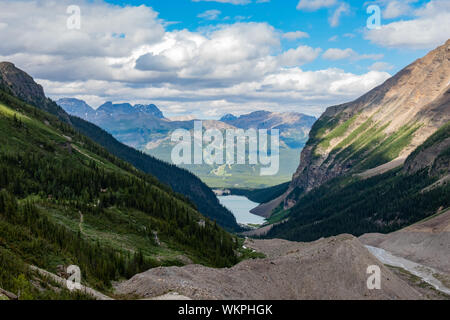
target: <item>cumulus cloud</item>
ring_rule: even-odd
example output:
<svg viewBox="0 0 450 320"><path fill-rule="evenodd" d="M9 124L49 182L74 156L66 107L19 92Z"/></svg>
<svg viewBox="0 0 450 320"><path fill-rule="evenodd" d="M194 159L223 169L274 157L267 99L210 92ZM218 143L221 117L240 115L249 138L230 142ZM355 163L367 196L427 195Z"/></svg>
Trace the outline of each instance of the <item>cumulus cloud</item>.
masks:
<svg viewBox="0 0 450 320"><path fill-rule="evenodd" d="M314 49L314 48L307 46L300 46L295 49L291 49L285 52L278 57L280 65L284 67L289 67L298 66L315 60L318 56L322 50L319 48Z"/></svg>
<svg viewBox="0 0 450 320"><path fill-rule="evenodd" d="M53 53L68 56L72 55L120 57L129 54L132 49L146 43L154 43L160 40L164 34L164 27L158 22L157 13L147 6L131 7L107 6L103 3L82 1L75 2L81 7L81 30L69 30L65 27L69 16L66 12L67 7L75 1L64 1L55 2L41 1L2 1L2 7L0 11L0 20L7 24L0 36L0 41L2 45L2 53L11 54L15 52L23 52L39 54ZM11 13L16 13L20 18Z"/></svg>
<svg viewBox="0 0 450 320"><path fill-rule="evenodd" d="M288 50L283 50L280 40L304 37L304 33L296 32L287 36L266 23L239 23L219 25L196 31L182 30L165 31L165 21L158 19L158 13L146 6L134 7L130 6L122 7L99 1L88 1L62 0L49 5L47 1L25 1L3 0L0 15L0 42L0 60L13 62L36 78L44 87L47 94L54 98L75 97L85 100L95 107L106 101L141 103L156 103L169 115L192 113L200 117L228 112L241 113L263 108L270 110L295 110L318 115L329 105L344 102L357 97L388 78L389 74L383 71L372 71L358 75L335 69L304 71L299 67L317 59L322 49L302 45ZM81 6L82 21L80 30L66 30L66 7L74 2Z"/></svg>
<svg viewBox="0 0 450 320"><path fill-rule="evenodd" d="M366 32L365 38L376 44L388 47L418 49L430 49L442 44L447 40L450 33L450 2L445 0L435 0L428 3L422 7L414 11L414 18L410 20L405 20L393 22L385 25L382 25L380 29L374 29Z"/></svg>
<svg viewBox="0 0 450 320"><path fill-rule="evenodd" d="M73 96L85 99L94 106L99 106L104 100L96 98L107 95L109 101L142 103L151 101L159 105L164 112L187 114L195 114L200 116L230 113L241 114L263 108L268 110L279 111L297 111L318 116L327 107L331 105L346 102L359 96L388 79L390 75L385 72L372 71L361 75L357 75L338 69L328 69L316 71L304 71L299 68L282 68L255 81L243 82L223 88L213 87L200 90L193 88L184 88L173 84L159 87L131 87L118 83L111 83L107 81L95 81L66 83L43 80L38 80L54 98Z"/></svg>
<svg viewBox="0 0 450 320"><path fill-rule="evenodd" d="M382 13L383 14L383 18L387 19L391 19L410 14L413 10L410 6L409 2L413 2L410 0L404 0L400 1L394 0L396 1L390 1L385 8Z"/></svg>

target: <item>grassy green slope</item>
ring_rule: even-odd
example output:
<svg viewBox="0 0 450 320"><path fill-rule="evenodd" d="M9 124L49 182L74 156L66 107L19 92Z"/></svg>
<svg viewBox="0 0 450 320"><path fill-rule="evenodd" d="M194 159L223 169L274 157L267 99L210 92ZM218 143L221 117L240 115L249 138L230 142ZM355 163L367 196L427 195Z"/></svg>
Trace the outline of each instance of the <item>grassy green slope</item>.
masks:
<svg viewBox="0 0 450 320"><path fill-rule="evenodd" d="M433 183L436 179L431 178L424 172L418 173L412 176L405 176L394 171L365 180L354 179L349 177L337 178L310 192L301 198L296 206L291 209L288 222L274 227L267 237L279 237L299 241L311 241L324 237L348 233L358 236L362 234L374 232L385 233L397 230L421 220L433 214L442 206L446 207L450 206L450 186L446 185L424 193L420 191Z"/></svg>
<svg viewBox="0 0 450 320"><path fill-rule="evenodd" d="M0 287L15 292L28 282L23 280L37 277L25 267L30 264L55 272L58 265L76 264L81 267L84 283L102 290L109 290L111 281L130 277L138 272L160 265L179 265L186 257L195 262L218 267L229 266L237 262L234 250L238 247L237 240L198 212L193 204L183 196L174 192L154 178L139 171L127 163L110 154L104 149L53 116L26 104L0 90ZM30 298L52 297L48 290L40 291L33 286L26 288ZM75 298L66 292L62 292L67 298Z"/></svg>
<svg viewBox="0 0 450 320"><path fill-rule="evenodd" d="M231 212L221 205L211 189L197 177L188 171L177 167L136 150L123 144L116 140L113 136L97 126L79 118L71 116L70 119L75 128L85 135L104 147L110 152L116 156L130 163L137 168L156 177L160 181L167 184L176 192L186 195L196 206L200 212L228 230L233 231L239 231L240 228Z"/></svg>

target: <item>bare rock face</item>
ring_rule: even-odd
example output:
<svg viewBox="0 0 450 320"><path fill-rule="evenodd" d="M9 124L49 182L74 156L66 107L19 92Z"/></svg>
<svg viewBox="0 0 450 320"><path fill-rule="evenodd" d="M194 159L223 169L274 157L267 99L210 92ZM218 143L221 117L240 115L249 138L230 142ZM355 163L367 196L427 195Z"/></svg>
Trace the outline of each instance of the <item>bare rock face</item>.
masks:
<svg viewBox="0 0 450 320"><path fill-rule="evenodd" d="M393 160L406 157L440 127L450 120L450 39L444 45L432 51L423 58L416 61L378 87L352 102L328 108L312 128L309 140L301 155L301 163L291 182L290 190L298 189L304 191L308 191L339 175L349 172L360 172L376 167Z"/></svg>
<svg viewBox="0 0 450 320"><path fill-rule="evenodd" d="M0 62L0 83L8 87L12 92L16 96L23 100L28 101L32 99L38 99L43 101L46 99L43 88L42 86L35 83L32 77L20 70L15 67L15 65L9 62Z"/></svg>
<svg viewBox="0 0 450 320"><path fill-rule="evenodd" d="M450 170L450 123L447 123L434 134L421 146L412 153L408 158L405 163L403 171L407 174L413 174L423 169L427 168L429 175L440 178L443 176L448 175Z"/></svg>
<svg viewBox="0 0 450 320"><path fill-rule="evenodd" d="M61 120L65 122L70 123L69 115L54 102L46 97L42 86L36 83L32 77L25 72L17 68L13 63L7 62L0 62L0 88L4 89L13 95L26 102L55 115Z"/></svg>
<svg viewBox="0 0 450 320"><path fill-rule="evenodd" d="M248 240L246 246L266 253L267 259L248 260L228 269L215 269L197 265L181 267L158 268L139 274L117 286L116 290L118 294L136 295L147 299L161 297L172 291L192 299L223 299L228 300L263 299L382 299L419 299L423 297L380 263L354 236L342 235L309 243L301 243L275 239L271 240ZM378 265L381 269L381 290L368 290L367 285L367 268L372 265Z"/></svg>

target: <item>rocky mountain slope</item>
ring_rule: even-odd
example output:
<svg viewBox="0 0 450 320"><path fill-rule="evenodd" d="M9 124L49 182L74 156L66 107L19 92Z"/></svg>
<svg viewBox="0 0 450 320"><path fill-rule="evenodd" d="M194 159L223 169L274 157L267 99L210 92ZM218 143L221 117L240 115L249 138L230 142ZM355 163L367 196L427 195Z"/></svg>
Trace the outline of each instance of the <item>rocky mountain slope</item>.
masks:
<svg viewBox="0 0 450 320"><path fill-rule="evenodd" d="M342 233L350 233L358 236L367 233L389 233L408 226L433 215L443 209L450 207L450 186L449 181L450 165L450 147L448 143L450 136L450 122L447 122L409 155L404 164L380 174L366 176L358 174L352 175L344 175L331 180L305 194L300 195L295 192L286 197L285 201L300 199L289 210L283 210L283 205L279 205L279 214L288 221L275 226L268 233L268 237L281 237L293 240L307 241Z"/></svg>
<svg viewBox="0 0 450 320"><path fill-rule="evenodd" d="M276 300L293 299L420 299L425 297L396 276L369 253L359 240L348 234L308 243L300 243L281 240L248 240L245 245L266 255L266 259L251 260L245 261L229 269L213 269L191 264L184 267L157 268L137 275L116 287L116 293L147 298L153 298L175 292L184 297L195 299L218 299L233 300L272 299ZM382 290L368 290L367 285L367 268L371 265L378 265L381 269Z"/></svg>
<svg viewBox="0 0 450 320"><path fill-rule="evenodd" d="M11 62L0 62L0 89L3 89L22 100L35 105L39 105L41 109L55 115L63 121L70 123L69 115L60 107L54 102L47 98L41 85L37 84L31 76L21 70L17 69Z"/></svg>
<svg viewBox="0 0 450 320"><path fill-rule="evenodd" d="M402 70L384 83L353 102L328 108L312 128L308 142L302 152L300 164L292 179L291 190L298 188L304 191L309 191L336 177L349 172L359 172L376 167L397 159L404 159L433 133L450 119L450 40L444 44Z"/></svg>
<svg viewBox="0 0 450 320"><path fill-rule="evenodd" d="M8 62L0 62L0 69L1 89L31 104L56 116L61 120L71 125L77 130L101 145L111 153L119 158L128 162L144 172L152 175L171 187L174 191L182 194L192 201L203 214L229 230L239 230L240 228L231 212L221 205L211 189L199 179L188 171L169 164L134 149L116 140L113 136L97 126L83 119L68 114L57 104L45 96L42 87L35 82L32 77ZM68 101L70 106L78 105L79 101ZM137 109L144 110L148 109L136 105ZM156 119L153 115L147 116Z"/></svg>

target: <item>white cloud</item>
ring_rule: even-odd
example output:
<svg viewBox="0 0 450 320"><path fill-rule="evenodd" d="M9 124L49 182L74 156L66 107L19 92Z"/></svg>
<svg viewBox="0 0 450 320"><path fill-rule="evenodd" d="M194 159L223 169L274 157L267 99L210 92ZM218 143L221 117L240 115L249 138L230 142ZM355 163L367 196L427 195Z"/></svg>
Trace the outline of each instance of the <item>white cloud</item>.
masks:
<svg viewBox="0 0 450 320"><path fill-rule="evenodd" d="M314 49L308 46L300 46L295 49L291 49L285 52L278 57L280 65L284 67L289 67L298 66L315 60L318 56L322 50L319 48Z"/></svg>
<svg viewBox="0 0 450 320"><path fill-rule="evenodd" d="M300 0L298 4L297 5L297 10L305 10L314 11L323 8L328 8L334 6L337 2L337 0Z"/></svg>
<svg viewBox="0 0 450 320"><path fill-rule="evenodd" d="M66 6L75 0L54 1L50 7L46 1L25 1L3 0L0 15L1 26L0 39L0 60L11 61L37 79L52 98L73 97L84 99L95 107L106 101L141 103L153 102L169 113L192 114L203 116L229 112L240 113L262 108L273 110L294 110L319 115L327 106L348 101L364 93L389 77L389 73L374 71L358 75L335 69L304 71L299 66L312 61L318 57L322 49L303 46L284 51L280 43L284 35L266 23L239 23L219 25L194 32L187 30L165 31L165 22L160 20L157 13L148 7L115 6L101 1L79 1L82 13L82 30L70 31L66 29Z"/></svg>
<svg viewBox="0 0 450 320"><path fill-rule="evenodd" d="M294 32L288 32L283 34L283 38L290 40L295 40L305 38L309 38L309 34L305 32L300 31L296 31Z"/></svg>
<svg viewBox="0 0 450 320"><path fill-rule="evenodd" d="M394 0L396 1L390 1L385 8L382 13L383 14L383 18L387 19L391 19L410 14L412 12L412 8L410 6L408 2L412 2L407 0L398 1Z"/></svg>
<svg viewBox="0 0 450 320"><path fill-rule="evenodd" d="M339 25L340 19L342 15L350 13L350 8L348 4L346 3L341 3L338 8L334 11L333 15L329 18L329 22L332 27L336 27Z"/></svg>
<svg viewBox="0 0 450 320"><path fill-rule="evenodd" d="M70 96L86 99L92 106L97 106L107 100L122 102L141 103L152 102L157 104L164 112L168 112L172 115L178 114L192 114L202 117L209 115L229 113L241 114L263 108L274 111L296 111L319 116L328 106L349 101L358 97L388 79L390 75L385 72L372 71L361 75L357 75L338 69L327 69L315 71L304 71L299 68L280 69L261 78L256 81L242 82L231 86L220 88L214 87L202 89L188 88L169 84L159 87L130 87L122 83L103 81L73 82L73 83L39 80L49 94L55 98Z"/></svg>
<svg viewBox="0 0 450 320"><path fill-rule="evenodd" d="M339 60L346 59L357 60L370 59L377 60L383 58L383 54L359 54L352 49L350 48L345 49L333 48L329 48L322 56L323 58L329 60Z"/></svg>
<svg viewBox="0 0 450 320"><path fill-rule="evenodd" d="M2 43L2 53L27 52L25 53L45 54L49 52L68 56L72 55L93 56L106 56L117 57L129 54L132 49L147 43L154 43L160 40L164 34L164 29L157 17L157 13L150 8L145 6L133 7L129 6L123 7L108 5L97 1L92 3L81 1L77 2L81 8L81 30L68 30L65 25L69 15L65 13L68 6L74 2L65 0L56 2L36 1L2 1L0 13L0 21L7 24L5 31L0 33L0 43Z"/></svg>
<svg viewBox="0 0 450 320"><path fill-rule="evenodd" d="M352 49L348 48L346 49L330 48L323 54L323 58L330 60L337 60L349 58L352 56L356 55L356 52Z"/></svg>
<svg viewBox="0 0 450 320"><path fill-rule="evenodd" d="M220 10L208 10L204 12L197 15L197 17L208 20L215 20L220 16L221 12Z"/></svg>
<svg viewBox="0 0 450 320"><path fill-rule="evenodd" d="M414 19L408 20L397 21L386 25L382 25L380 29L368 30L365 35L365 38L376 44L386 47L406 48L415 49L430 49L442 44L447 40L450 34L450 2L445 0L435 0L428 3L414 12Z"/></svg>

